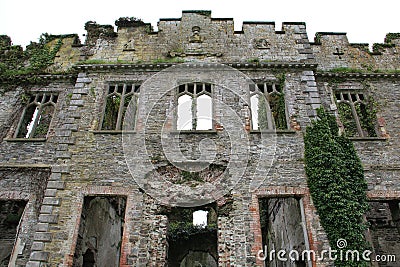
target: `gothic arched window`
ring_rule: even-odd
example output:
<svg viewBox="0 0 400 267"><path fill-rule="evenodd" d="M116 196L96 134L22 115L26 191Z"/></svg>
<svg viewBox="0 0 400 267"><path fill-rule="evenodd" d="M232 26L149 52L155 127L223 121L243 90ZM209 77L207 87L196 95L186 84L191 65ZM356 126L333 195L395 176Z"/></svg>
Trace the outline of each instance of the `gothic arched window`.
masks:
<svg viewBox="0 0 400 267"><path fill-rule="evenodd" d="M284 98L283 89L278 84L272 83L258 83L255 85L250 85L250 94L251 116L251 120L252 130L272 130L276 129L283 130L287 129L286 112L285 102Z"/></svg>
<svg viewBox="0 0 400 267"><path fill-rule="evenodd" d="M122 130L122 126L125 116L126 111L129 104L132 100L135 106L133 111L136 112L140 88L140 84L110 84L108 87L108 92L107 92L105 108L101 126L101 130ZM135 114L133 114L131 118L135 118ZM130 123L130 125L134 125L134 123Z"/></svg>
<svg viewBox="0 0 400 267"><path fill-rule="evenodd" d="M212 85L207 83L188 83L179 86L177 100L178 104L177 111L177 120L176 122L177 130L213 130L212 105Z"/></svg>

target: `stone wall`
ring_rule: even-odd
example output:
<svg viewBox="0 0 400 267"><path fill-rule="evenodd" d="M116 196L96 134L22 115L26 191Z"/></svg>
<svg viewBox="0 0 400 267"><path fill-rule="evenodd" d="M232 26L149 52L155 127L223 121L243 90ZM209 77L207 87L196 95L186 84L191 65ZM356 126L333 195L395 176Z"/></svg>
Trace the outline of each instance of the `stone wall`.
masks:
<svg viewBox="0 0 400 267"><path fill-rule="evenodd" d="M308 191L304 166L303 133L316 117L316 109L322 105L337 116L337 108L334 91L339 90L362 91L374 99L377 137L352 138L363 164L368 184L368 197L374 201L400 200L399 175L399 75L395 70L399 68L398 48L399 40L395 35L375 53L367 51L364 45L350 44L344 33L319 33L315 43L309 43L305 24L300 22L283 23L282 30L276 30L273 22L244 22L242 31L234 31L232 19L212 18L209 11L184 11L180 19L161 19L155 33L147 23L119 21L117 32L114 27L90 22L85 25L88 35L84 45L72 35L65 35L51 70L65 70L66 74L32 75L39 78L14 84L15 80L0 79L0 165L2 172L0 179L0 200L28 200L23 219L24 232L18 235L23 252L17 256L17 266L74 266L74 254L79 250L81 216L86 214L85 198L113 197L126 199L120 254L115 257L120 266L162 266L168 261L168 216L163 212L166 207L215 204L218 211L217 226L217 256L213 255L219 266L264 266L256 254L262 247L259 199L301 199L295 209L304 215L305 244L319 255L329 244ZM176 132L177 86L191 81L213 84L213 131ZM249 85L252 81L279 84L284 95L287 129L274 132L250 131L250 100ZM58 100L48 134L42 139L13 138L23 107L23 95L39 91L58 93ZM101 130L109 84L141 83L137 113L133 119L128 111L125 130ZM220 179L223 185L213 192L212 182L178 183L182 170L195 173L190 167L210 165L201 175L212 181ZM333 266L329 260L312 262L313 266ZM288 234L289 243L299 240L297 234ZM193 262L196 256L190 255L185 262ZM331 71L338 68L345 68L346 72ZM279 232L282 224L276 224L275 232ZM177 64L182 61L194 64ZM219 176L222 169L226 174Z"/></svg>
<svg viewBox="0 0 400 267"><path fill-rule="evenodd" d="M6 168L2 167L0 171L0 201L3 203L24 203L18 206L22 209L17 214L22 217L12 225L15 229L14 236L8 236L11 243L14 247L13 253L10 258L17 266L25 266L29 259L32 243L34 233L40 218L39 216L41 209L46 186L49 175L49 169L43 168L25 167L27 168ZM7 204L2 210L2 212L6 212ZM7 214L3 213L2 216L6 216ZM5 220L2 220L2 224L4 224ZM14 214L12 211L9 214ZM6 235L1 234L5 237Z"/></svg>

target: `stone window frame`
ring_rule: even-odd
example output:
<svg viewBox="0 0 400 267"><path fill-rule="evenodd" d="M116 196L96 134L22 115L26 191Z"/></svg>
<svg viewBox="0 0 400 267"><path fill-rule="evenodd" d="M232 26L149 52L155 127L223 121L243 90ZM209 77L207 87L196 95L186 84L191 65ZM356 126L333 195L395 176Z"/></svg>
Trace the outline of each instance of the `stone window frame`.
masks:
<svg viewBox="0 0 400 267"><path fill-rule="evenodd" d="M205 130L199 130L194 127L190 130L186 130L178 129L178 101L181 96L185 95L189 95L192 99L193 106L192 109L192 125L197 127L197 98L203 95L208 95L211 99L211 112L212 120L214 120L215 109L214 104L214 91L215 85L209 82L186 82L179 84L176 88L176 97L175 101L176 105L175 114L175 130L183 132L211 132L215 130L214 122L212 122L211 129ZM197 92L197 87L201 83L202 87L201 91ZM193 92L191 92L188 85L193 85Z"/></svg>
<svg viewBox="0 0 400 267"><path fill-rule="evenodd" d="M132 97L127 104L128 105L134 98L136 102L135 114L132 116L135 118L135 122L133 124L133 129L129 129L128 131L134 131L136 126L138 105L140 94L140 89L142 82L138 81L113 81L107 83L105 95L104 100L104 105L103 110L98 128L99 132L123 132L123 121L125 114L127 106L120 104L123 100L124 102L127 97L133 96ZM105 129L103 126L105 118L107 111L107 103L108 99L116 95L120 97L120 101L118 108L116 116L115 126L111 129ZM111 93L111 87L114 87Z"/></svg>
<svg viewBox="0 0 400 267"><path fill-rule="evenodd" d="M368 99L368 95L365 91L361 90L343 89L337 89L333 91L333 96L335 103L337 111L337 118L340 130L346 133L346 128L341 120L341 115L339 109L340 109L339 105L343 103L350 106L351 113L352 119L355 124L356 135L349 137L354 138L361 138L370 137L374 138L378 137L376 127L376 121L369 121L374 128L374 135L371 136L368 132L368 130L362 127L362 122L361 124L362 117L358 114L356 106L359 103L363 105L367 108L369 108L371 104Z"/></svg>
<svg viewBox="0 0 400 267"><path fill-rule="evenodd" d="M39 139L47 139L50 128L56 109L59 94L58 92L39 91L31 92L24 96L30 100L24 100L27 102L21 113L15 132L13 134L14 139L34 140ZM52 114L50 116L50 121L48 122L46 134L44 137L39 137L35 136L35 132L40 123L41 114L43 110L46 106L52 106L53 108ZM29 108L36 107L34 112L28 121L25 121L25 117ZM32 122L31 130L28 130L25 136L20 136L22 127L27 127ZM25 125L24 121L28 124Z"/></svg>
<svg viewBox="0 0 400 267"><path fill-rule="evenodd" d="M283 91L284 90L276 81L270 80L272 81L254 81L254 85L253 83L249 85L249 93L250 115L250 127L251 131L284 131L289 129L287 114L287 105L285 99L285 95ZM257 94L264 97L267 102L268 100L268 105L265 106L266 110L266 119L267 127L261 129L259 124L258 129L253 129L254 122L253 119L253 109L251 101L251 98ZM273 115L273 111L271 110L270 99L272 95L277 95L283 97L284 105L284 120L285 118L284 127L277 128L276 124L275 119Z"/></svg>

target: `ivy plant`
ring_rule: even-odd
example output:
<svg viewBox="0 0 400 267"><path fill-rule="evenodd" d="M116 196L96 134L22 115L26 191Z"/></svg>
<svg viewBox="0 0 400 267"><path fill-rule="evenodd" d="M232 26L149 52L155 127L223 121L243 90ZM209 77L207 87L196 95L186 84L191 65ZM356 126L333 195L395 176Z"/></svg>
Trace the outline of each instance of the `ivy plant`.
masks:
<svg viewBox="0 0 400 267"><path fill-rule="evenodd" d="M326 113L323 109L318 109L318 119L313 122L307 129L304 137L305 147L305 168L307 176L307 181L311 196L316 207L322 225L328 237L332 249L340 251L341 248L337 246L337 241L344 238L347 242L346 250L358 250L361 253L370 247L365 239L364 233L367 228L366 222L363 220L363 216L368 209L367 197L366 196L367 184L364 177L363 168L352 143L348 138L339 135L339 130L334 116ZM345 261L336 260L334 266L369 266L367 262Z"/></svg>

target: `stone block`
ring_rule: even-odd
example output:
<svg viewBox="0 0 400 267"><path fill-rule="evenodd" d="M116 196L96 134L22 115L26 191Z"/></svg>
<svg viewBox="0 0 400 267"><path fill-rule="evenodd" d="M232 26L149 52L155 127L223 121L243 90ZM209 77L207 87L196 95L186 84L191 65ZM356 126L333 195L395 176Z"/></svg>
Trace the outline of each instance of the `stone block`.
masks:
<svg viewBox="0 0 400 267"><path fill-rule="evenodd" d="M39 222L43 223L47 223L54 224L58 222L58 215L44 214L40 214L39 217ZM38 225L39 227L39 224Z"/></svg>
<svg viewBox="0 0 400 267"><path fill-rule="evenodd" d="M59 206L61 201L60 198L50 197L44 197L43 201L43 205L48 205Z"/></svg>
<svg viewBox="0 0 400 267"><path fill-rule="evenodd" d="M80 100L82 98L81 94L73 94L71 98L71 100Z"/></svg>
<svg viewBox="0 0 400 267"><path fill-rule="evenodd" d="M42 205L41 208L40 213L45 214L51 214L53 210L54 206L50 205Z"/></svg>
<svg viewBox="0 0 400 267"><path fill-rule="evenodd" d="M55 157L58 158L63 159L67 159L71 158L71 153L66 151L57 151Z"/></svg>
<svg viewBox="0 0 400 267"><path fill-rule="evenodd" d="M39 261L29 261L26 265L26 267L41 267L41 262Z"/></svg>
<svg viewBox="0 0 400 267"><path fill-rule="evenodd" d="M47 261L49 257L49 252L45 252L35 251L31 253L30 258L31 260L36 261Z"/></svg>
<svg viewBox="0 0 400 267"><path fill-rule="evenodd" d="M85 102L84 100L71 100L70 102L70 106L83 106Z"/></svg>
<svg viewBox="0 0 400 267"><path fill-rule="evenodd" d="M62 127L62 129L66 129L70 130L74 132L78 131L78 125L76 124L64 124Z"/></svg>
<svg viewBox="0 0 400 267"><path fill-rule="evenodd" d="M33 240L36 241L50 242L52 239L52 233L46 232L36 232L34 235L34 236Z"/></svg>
<svg viewBox="0 0 400 267"><path fill-rule="evenodd" d="M61 181L49 181L47 187L47 189L61 189L61 190L65 188L65 182Z"/></svg>
<svg viewBox="0 0 400 267"><path fill-rule="evenodd" d="M67 137L71 136L71 130L63 129L57 129L56 132L56 136L59 137Z"/></svg>
<svg viewBox="0 0 400 267"><path fill-rule="evenodd" d="M49 181L59 181L61 179L62 175L60 172L55 172L54 166L52 170L53 171L50 176Z"/></svg>
<svg viewBox="0 0 400 267"><path fill-rule="evenodd" d="M78 83L90 83L93 81L89 78L85 77L78 77L77 82Z"/></svg>
<svg viewBox="0 0 400 267"><path fill-rule="evenodd" d="M79 83L80 86L78 86L82 88L75 88L73 91L74 94L78 94L85 95L89 94L89 90L88 88L84 88L83 89L84 85L85 84ZM77 87L78 83L77 85L74 87Z"/></svg>
<svg viewBox="0 0 400 267"><path fill-rule="evenodd" d="M49 223L45 222L47 223L43 222L39 222L36 226L36 231L39 232L48 232L49 230Z"/></svg>
<svg viewBox="0 0 400 267"><path fill-rule="evenodd" d="M42 251L44 248L45 243L44 242L40 242L36 241L32 243L31 251Z"/></svg>
<svg viewBox="0 0 400 267"><path fill-rule="evenodd" d="M52 172L57 173L69 173L70 170L68 165L54 165L52 168Z"/></svg>

